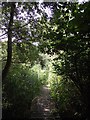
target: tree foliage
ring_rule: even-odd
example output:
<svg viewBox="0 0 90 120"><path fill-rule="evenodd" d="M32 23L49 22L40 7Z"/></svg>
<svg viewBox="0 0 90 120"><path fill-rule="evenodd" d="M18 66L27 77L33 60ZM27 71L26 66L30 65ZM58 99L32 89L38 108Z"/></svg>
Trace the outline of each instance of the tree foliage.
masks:
<svg viewBox="0 0 90 120"><path fill-rule="evenodd" d="M56 103L57 110L63 118L63 116L67 116L65 119L69 118L74 119L90 119L90 99L89 95L90 91L90 72L89 74L90 68L90 15L89 17L90 9L90 2L82 3L84 4L75 3L63 2L65 3L59 2L54 2L48 3L50 2L44 2L40 4L32 2L33 3L12 3L2 2L2 18L1 25L3 34L0 36L2 40L6 38L8 39L6 46L6 42L2 42L2 46L3 60L3 72L7 67L7 71L2 74L5 78L5 82L3 82L3 103L4 107L8 106L8 109L6 108L3 110L8 110L9 106L12 111L12 117L14 118L16 114L18 118L23 115L23 117L28 116L26 109L28 110L28 106L30 105L32 100L39 91L39 87L43 84L50 82L51 91L51 95ZM51 12L51 16L44 12L47 7ZM21 113L18 112L22 109ZM45 81L48 80L48 82ZM20 99L23 98L23 100ZM10 67L11 64L11 69Z"/></svg>
<svg viewBox="0 0 90 120"><path fill-rule="evenodd" d="M43 32L44 38L43 38L45 41L41 43L44 45L44 51L46 48L46 52L50 54L57 54L58 56L59 57L55 58L55 62L54 64L56 71L57 74L60 75L67 81L68 79L74 82L75 85L78 89L82 96L81 102L82 100L85 105L86 109L87 109L86 112L89 120L89 103L90 99L89 95L90 89L89 84L90 86L90 75L89 71L90 65L89 63L90 59L90 49L89 45L90 33L90 21L89 14L90 10L89 8L90 2L88 2L83 4L73 3L58 3L56 8L53 11L53 16L51 20L48 22L47 20L46 27L47 28L45 32ZM41 44L41 48L42 50L42 46Z"/></svg>

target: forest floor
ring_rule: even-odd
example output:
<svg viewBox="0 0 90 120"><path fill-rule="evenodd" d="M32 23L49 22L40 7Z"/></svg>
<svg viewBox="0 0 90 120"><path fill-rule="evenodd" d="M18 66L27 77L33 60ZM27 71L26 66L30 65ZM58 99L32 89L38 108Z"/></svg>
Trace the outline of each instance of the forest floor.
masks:
<svg viewBox="0 0 90 120"><path fill-rule="evenodd" d="M48 120L61 120L57 112L56 111L55 104L53 100L51 99L50 94L50 90L49 86L42 86L41 90L40 95L33 99L31 107L31 118L33 119Z"/></svg>

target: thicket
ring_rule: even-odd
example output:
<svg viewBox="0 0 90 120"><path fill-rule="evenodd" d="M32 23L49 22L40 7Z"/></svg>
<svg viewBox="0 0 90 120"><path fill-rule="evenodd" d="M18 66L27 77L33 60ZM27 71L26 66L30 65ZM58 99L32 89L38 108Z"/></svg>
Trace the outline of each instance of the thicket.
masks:
<svg viewBox="0 0 90 120"><path fill-rule="evenodd" d="M40 65L35 65L31 68L30 69L28 64L27 66L20 64L13 64L10 69L9 73L7 77L7 80L5 84L3 84L3 109L2 107L3 111L3 119L8 119L6 118L11 119L11 118L13 119L30 118L30 110L32 101L35 97L39 95L40 89L40 88L44 83L45 85L45 83L47 79L47 74L45 72L41 71Z"/></svg>

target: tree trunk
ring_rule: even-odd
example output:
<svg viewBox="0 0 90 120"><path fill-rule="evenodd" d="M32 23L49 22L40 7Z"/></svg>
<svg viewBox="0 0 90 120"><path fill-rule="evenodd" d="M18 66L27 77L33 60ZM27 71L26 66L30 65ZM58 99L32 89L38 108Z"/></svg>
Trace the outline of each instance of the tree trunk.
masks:
<svg viewBox="0 0 90 120"><path fill-rule="evenodd" d="M7 47L8 45L7 52L7 59L6 64L2 72L2 81L4 82L8 73L11 63L12 57L12 32L13 20L14 16L15 4L13 1L12 3L8 3L11 5L10 18L10 20L8 26L8 38Z"/></svg>

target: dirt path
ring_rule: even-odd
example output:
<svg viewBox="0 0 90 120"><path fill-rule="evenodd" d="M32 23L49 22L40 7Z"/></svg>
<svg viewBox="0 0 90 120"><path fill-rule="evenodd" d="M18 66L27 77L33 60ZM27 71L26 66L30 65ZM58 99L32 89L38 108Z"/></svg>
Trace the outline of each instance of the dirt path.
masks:
<svg viewBox="0 0 90 120"><path fill-rule="evenodd" d="M53 101L51 100L50 95L50 90L48 86L43 86L41 89L41 91L40 96L38 96L35 98L34 99L32 102L31 111L31 118L35 118L33 119L37 118L38 119L39 118L41 120L56 120L57 117L57 120L61 120L59 116L54 114L56 113L54 112L55 110L55 105Z"/></svg>

